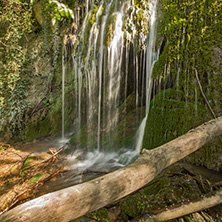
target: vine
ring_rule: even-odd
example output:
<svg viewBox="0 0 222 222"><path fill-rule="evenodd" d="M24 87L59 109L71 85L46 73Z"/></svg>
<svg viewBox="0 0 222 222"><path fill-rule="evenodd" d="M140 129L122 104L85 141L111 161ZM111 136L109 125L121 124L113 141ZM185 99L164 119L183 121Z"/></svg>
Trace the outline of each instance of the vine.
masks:
<svg viewBox="0 0 222 222"><path fill-rule="evenodd" d="M0 36L0 65L1 67L0 74L0 130L7 126L6 118L9 120L10 128L14 131L22 125L22 119L24 112L28 105L25 99L25 89L27 86L26 82L26 78L22 79L25 74L24 68L24 64L27 63L26 57L27 51L21 44L24 39L25 33L31 32L32 22L31 18L32 12L30 4L24 1L16 0L1 0L2 8L0 15L0 22L3 31Z"/></svg>

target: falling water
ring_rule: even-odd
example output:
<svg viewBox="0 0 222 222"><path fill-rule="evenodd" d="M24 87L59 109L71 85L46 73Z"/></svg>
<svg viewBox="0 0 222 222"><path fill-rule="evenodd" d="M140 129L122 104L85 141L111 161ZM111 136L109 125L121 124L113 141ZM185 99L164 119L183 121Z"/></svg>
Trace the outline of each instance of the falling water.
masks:
<svg viewBox="0 0 222 222"><path fill-rule="evenodd" d="M75 148L87 147L89 149L94 149L94 151L89 152L82 162L83 165L89 166L88 161L94 159L104 164L104 162L110 162L112 166L122 166L130 163L138 154L142 144L145 127L148 115L152 83L151 78L152 68L154 63L157 58L157 53L154 53L155 39L156 15L156 7L157 1L153 0L149 3L150 25L147 47L138 54L135 49L136 27L133 23L133 14L137 12L128 0L123 4L116 0L104 1L99 8L90 9L91 1L86 0L88 12L83 22L78 45L72 55L72 64L68 67L73 67L73 71L66 73L72 73L74 84L74 98L68 98L74 100L75 117L74 124L76 139ZM122 142L122 148L118 147L118 151L114 152L116 149L116 137L118 136L124 139L127 135L129 126L128 121L135 122L132 128L138 129L138 124L141 120L141 115L138 108L142 108L144 105L143 99L146 103L146 114L137 132L136 149L131 150L132 140L130 147ZM64 105L65 89L65 70L64 57L63 55L62 94L62 120L63 124L62 129L62 136L64 140L64 133L65 109ZM112 36L109 42L105 43L107 32L107 28L110 23L109 18L115 18L112 29ZM125 12L131 13L128 19L133 31L129 34L124 28ZM127 116L130 109L135 110L137 117L129 120ZM117 127L120 122L122 125L122 135L116 135ZM133 107L127 110L128 96L133 100ZM96 9L95 18L92 25L92 11ZM106 153L108 148L110 156ZM85 145L80 145L82 140Z"/></svg>
<svg viewBox="0 0 222 222"><path fill-rule="evenodd" d="M89 0L86 0L85 5L86 3L86 15L88 13L89 7Z"/></svg>
<svg viewBox="0 0 222 222"><path fill-rule="evenodd" d="M118 111L120 91L121 74L122 58L124 42L124 33L122 30L123 21L122 16L123 18L123 14L124 4L123 6L120 13L119 11L116 16L116 21L115 25L114 36L108 48L108 61L109 79L107 92L108 96L107 100L108 108L108 122L107 131L111 131L117 124L118 120Z"/></svg>
<svg viewBox="0 0 222 222"><path fill-rule="evenodd" d="M154 52L156 35L155 37L156 27L156 12L157 0L153 0L149 3L150 17L151 15L150 22L150 30L148 38L148 42L146 54L146 115L143 120L137 132L137 134L136 153L140 154L139 153L141 149L145 130L147 120L149 111L150 99L151 98L152 84L151 76L153 67L157 59L157 53Z"/></svg>
<svg viewBox="0 0 222 222"><path fill-rule="evenodd" d="M102 81L103 63L103 59L104 43L103 45L104 39L104 34L105 26L108 15L108 13L110 9L111 4L111 2L107 8L107 11L102 20L101 31L100 43L99 56L99 91L98 114L98 123L97 140L97 147L98 151L100 148L100 144L101 134L100 136L101 128L101 111L102 89Z"/></svg>
<svg viewBox="0 0 222 222"><path fill-rule="evenodd" d="M65 138L64 133L64 129L65 113L64 114L65 107L64 101L65 99L65 70L64 55L66 54L65 51L65 46L64 48L64 52L62 54L62 142Z"/></svg>

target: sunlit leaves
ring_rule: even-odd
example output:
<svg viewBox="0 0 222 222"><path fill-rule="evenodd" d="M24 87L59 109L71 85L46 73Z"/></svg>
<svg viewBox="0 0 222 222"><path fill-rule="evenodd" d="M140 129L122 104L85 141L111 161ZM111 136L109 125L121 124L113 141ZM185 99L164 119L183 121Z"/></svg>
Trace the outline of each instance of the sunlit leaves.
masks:
<svg viewBox="0 0 222 222"><path fill-rule="evenodd" d="M54 25L63 18L69 18L74 19L74 12L65 5L55 0L49 0L46 8L47 10L51 10L52 14L51 13L52 20L52 24Z"/></svg>

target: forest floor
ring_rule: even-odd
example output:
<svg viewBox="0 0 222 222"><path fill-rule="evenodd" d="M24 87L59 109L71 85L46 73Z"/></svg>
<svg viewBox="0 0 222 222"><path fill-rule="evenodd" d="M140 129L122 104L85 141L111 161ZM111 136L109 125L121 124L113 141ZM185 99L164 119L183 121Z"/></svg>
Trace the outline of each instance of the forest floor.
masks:
<svg viewBox="0 0 222 222"><path fill-rule="evenodd" d="M196 166L189 163L179 162L166 169L145 187L134 193L110 205L100 209L73 221L78 222L92 222L99 221L120 222L131 221L136 222L141 221L141 217L149 215L155 215L169 209L173 209L201 199L212 194L221 188L222 184L222 174L218 172L211 170L201 166ZM39 195L39 191L43 185L52 184L55 177L62 174L66 176L71 172L65 168L67 162L62 153L63 149L56 150L51 147L47 153L38 154L31 152L26 152L15 149L8 144L0 143L0 214L4 213L16 205L34 198ZM203 211L190 214L172 221L188 222L193 221L211 221L222 222L222 205L217 206ZM91 173L90 171L80 173ZM81 175L79 173L73 175Z"/></svg>
<svg viewBox="0 0 222 222"><path fill-rule="evenodd" d="M21 203L35 197L39 187L63 171L65 166L64 159L59 156L61 150L57 151L51 147L48 153L37 154L29 152L25 152L15 149L8 144L0 143L0 214L4 213L16 205L16 204Z"/></svg>

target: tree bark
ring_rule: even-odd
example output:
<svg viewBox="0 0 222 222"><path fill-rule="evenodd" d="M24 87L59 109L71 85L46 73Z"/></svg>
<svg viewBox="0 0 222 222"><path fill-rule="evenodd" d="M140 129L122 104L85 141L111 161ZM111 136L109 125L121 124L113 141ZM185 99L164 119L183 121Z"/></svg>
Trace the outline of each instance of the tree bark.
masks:
<svg viewBox="0 0 222 222"><path fill-rule="evenodd" d="M176 218L184 216L189 214L207 209L222 203L222 190L219 190L213 195L209 197L205 197L199 201L193 202L190 203L185 205L181 205L180 207L168 210L156 215L144 215L133 220L133 222L158 222L171 220Z"/></svg>
<svg viewBox="0 0 222 222"><path fill-rule="evenodd" d="M159 173L165 168L178 161L195 151L216 137L222 134L222 117L207 122L176 139L153 150L146 150L144 149L138 159L133 163L126 167L122 168L103 176L87 182L47 194L20 205L11 210L0 217L1 222L11 221L15 222L36 221L42 221L65 222L77 218L107 205L139 189L144 186L154 178Z"/></svg>

